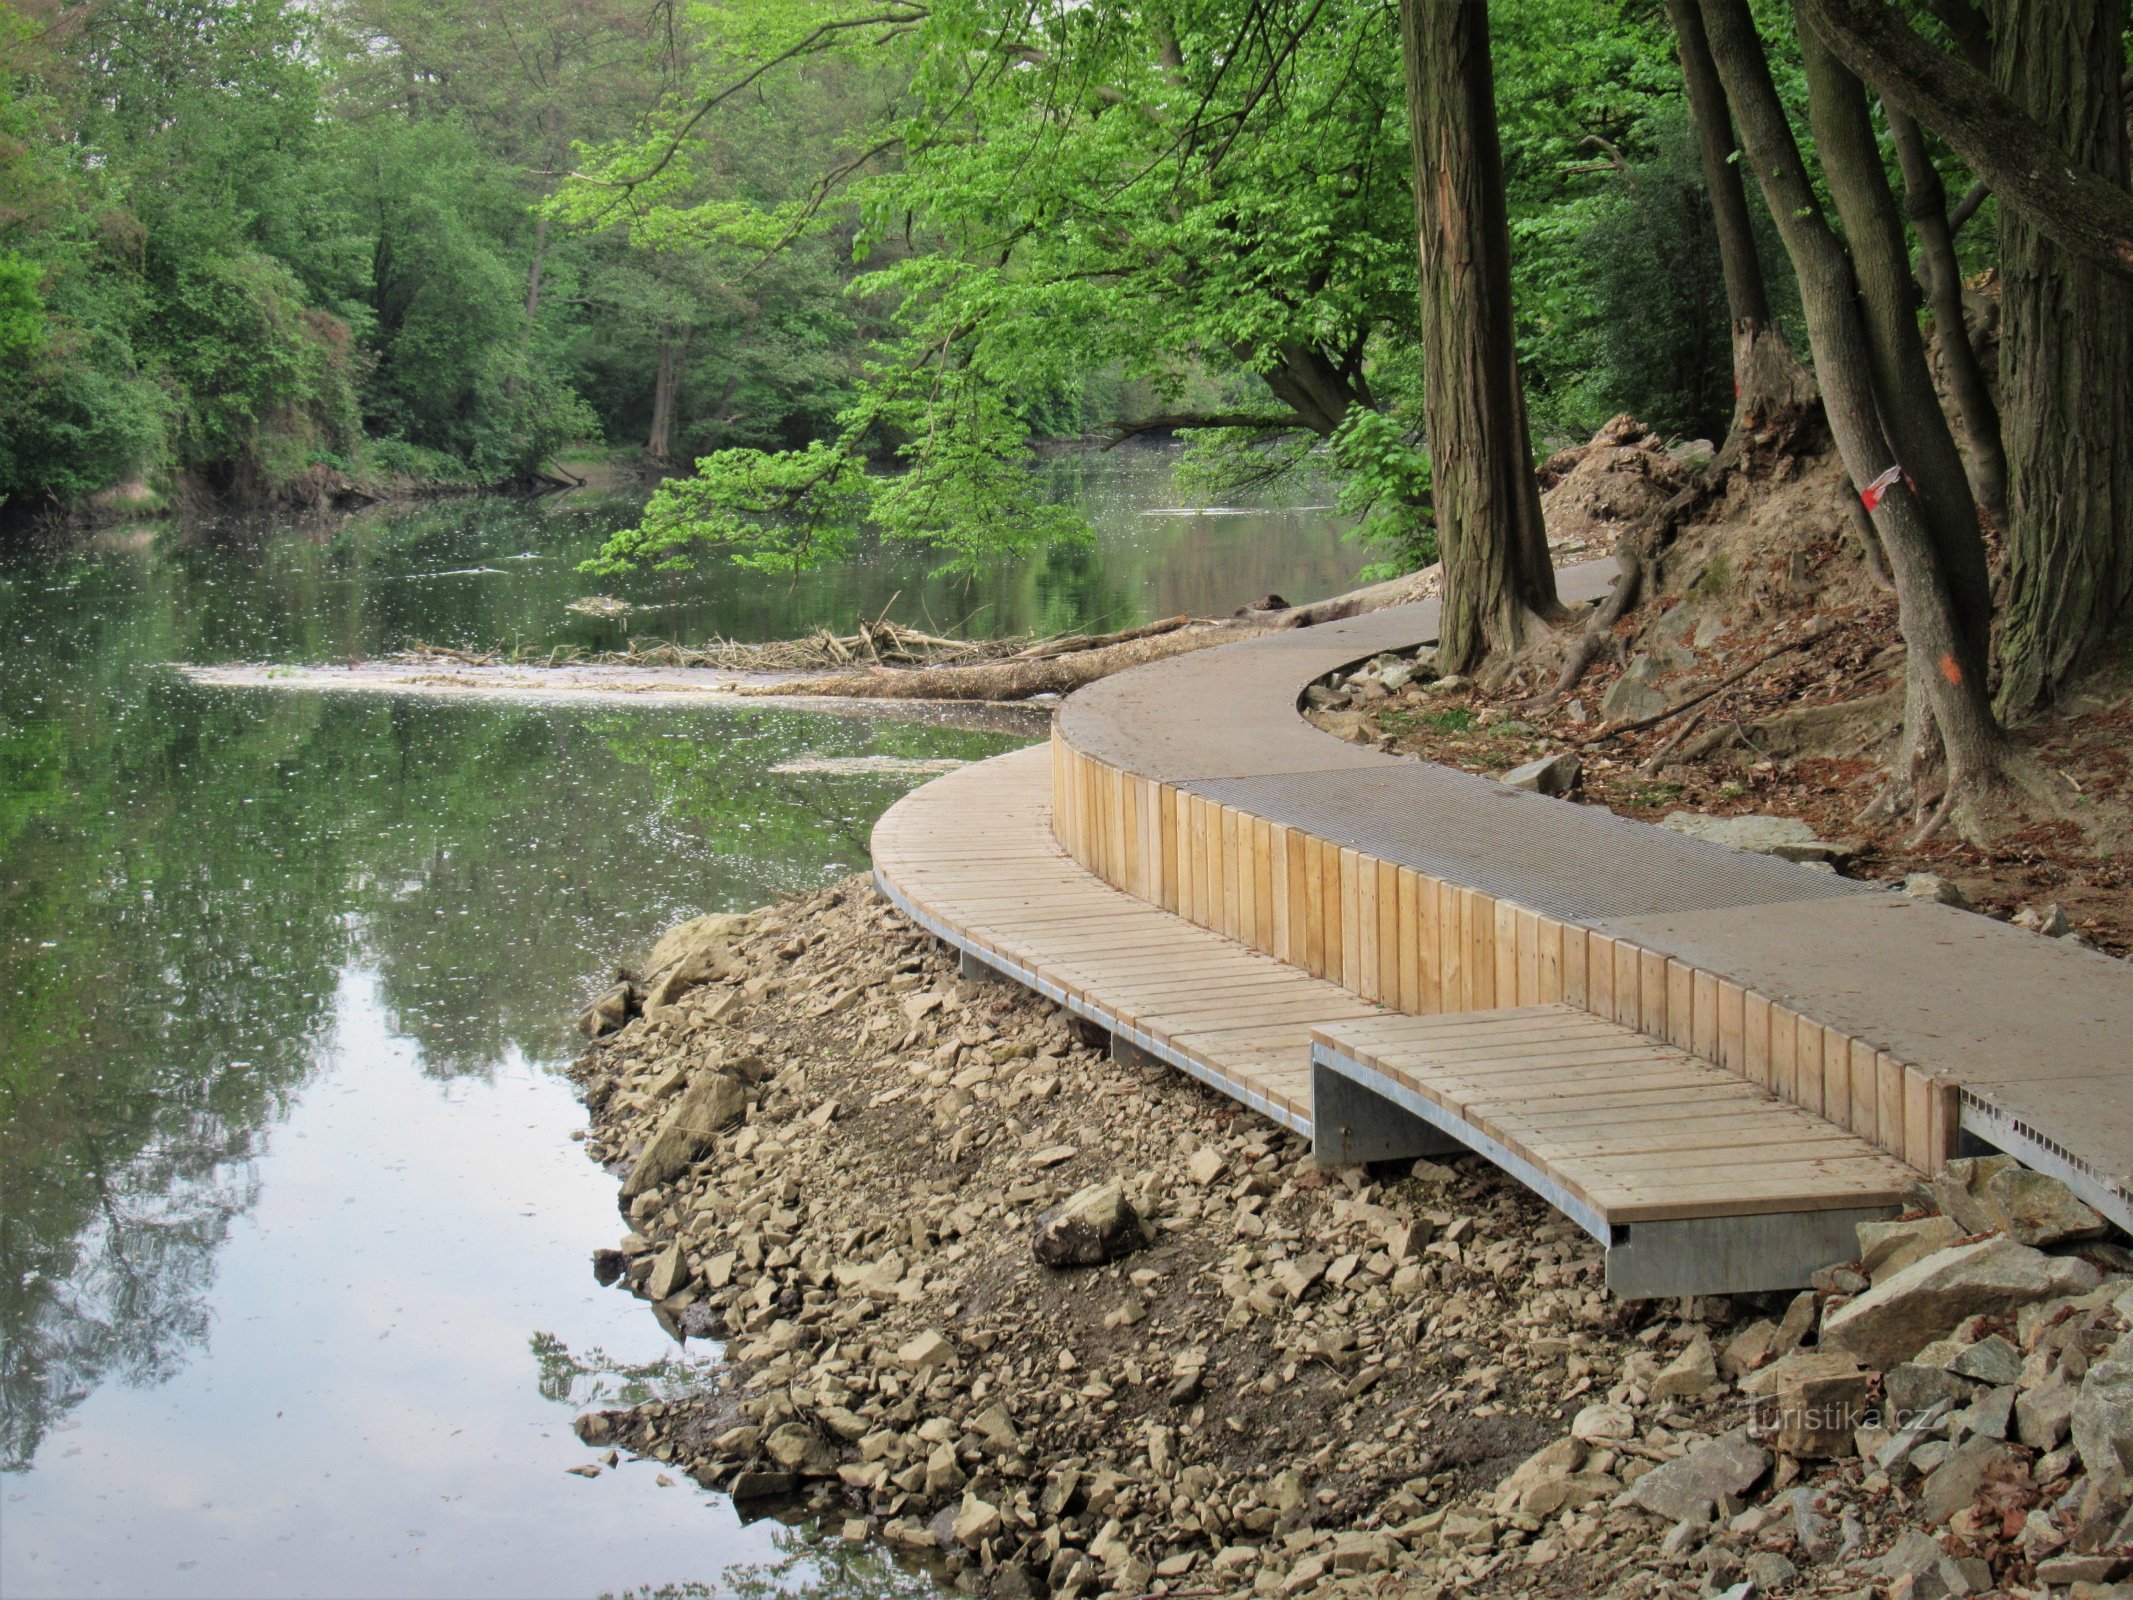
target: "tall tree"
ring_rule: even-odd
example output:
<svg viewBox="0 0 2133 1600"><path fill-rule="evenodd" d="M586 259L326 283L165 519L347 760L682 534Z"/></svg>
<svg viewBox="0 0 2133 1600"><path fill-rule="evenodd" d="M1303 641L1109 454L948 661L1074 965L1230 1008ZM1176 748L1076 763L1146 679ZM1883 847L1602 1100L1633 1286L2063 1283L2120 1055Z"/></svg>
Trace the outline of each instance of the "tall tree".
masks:
<svg viewBox="0 0 2133 1600"><path fill-rule="evenodd" d="M2133 210L2124 104L2124 0L2056 0L2052 5L1995 4L1989 56L1994 79L1983 77L1974 8L1959 6L1968 61L1941 52L1880 0L1805 0L1809 20L1828 45L1893 103L1939 133L1995 191L2000 201L2003 310L2001 396L2009 472L2007 606L2001 645L2001 704L2013 714L2053 700L2133 615L2133 424L2133 280Z"/></svg>
<svg viewBox="0 0 2133 1600"><path fill-rule="evenodd" d="M2133 283L2065 250L2019 207L2000 207L2001 330L2000 371L2010 469L2006 614L2002 636L2001 705L2012 714L2049 704L2133 613ZM2122 0L2059 0L2047 6L2001 2L1995 13L1995 83L2083 167L2124 189L2129 175L2127 128L2119 82L2125 66Z"/></svg>
<svg viewBox="0 0 2133 1600"><path fill-rule="evenodd" d="M1729 307L1735 383L1735 430L1776 422L1814 401L1814 385L1776 324L1756 239L1730 113L1696 0L1667 0L1716 232Z"/></svg>
<svg viewBox="0 0 2133 1600"><path fill-rule="evenodd" d="M1487 0L1401 0L1402 50L1413 154L1427 426L1432 457L1438 542L1445 574L1438 658L1446 671L1469 671L1491 653L1514 654L1533 637L1535 622L1561 614L1541 513L1515 339L1505 185L1497 122Z"/></svg>
<svg viewBox="0 0 2133 1600"><path fill-rule="evenodd" d="M1815 366L1835 443L1852 481L1871 497L1870 514L1894 576L1908 657L1906 717L1901 747L1884 804L1915 809L1927 829L1988 800L2004 773L2005 746L1987 695L1985 656L1974 628L1966 626L1924 504L1907 482L1883 423L1889 399L1876 392L1874 354L1851 258L1828 223L1805 169L1746 0L1701 0L1706 30L1748 153L1798 276Z"/></svg>

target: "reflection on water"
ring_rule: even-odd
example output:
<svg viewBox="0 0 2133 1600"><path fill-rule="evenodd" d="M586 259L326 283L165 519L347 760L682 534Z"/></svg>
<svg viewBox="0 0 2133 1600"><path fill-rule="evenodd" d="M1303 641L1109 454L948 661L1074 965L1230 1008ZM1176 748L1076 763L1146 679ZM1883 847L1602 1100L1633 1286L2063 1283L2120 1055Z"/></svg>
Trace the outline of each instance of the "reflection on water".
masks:
<svg viewBox="0 0 2133 1600"><path fill-rule="evenodd" d="M566 1137L583 1120L555 1066L570 1053L560 1020L617 956L694 911L743 908L861 866L872 817L935 764L1011 747L1014 735L776 710L533 707L201 689L159 665L236 657L320 661L429 642L612 642L563 606L588 587L573 565L629 509L475 501L315 528L172 533L0 556L0 1468L0 1590L8 1594L593 1594L634 1584L891 1592L871 1559L738 1521L726 1503L636 1463L583 1480L571 1416L689 1381L702 1352L671 1347L633 1299L593 1288L585 1254L618 1232L612 1184ZM1003 628L1123 625L1170 608L1220 609L1271 586L1299 599L1339 586L1356 561L1325 526L1278 514L1210 523L1135 515L1172 497L1146 456L1073 482L1114 532L1101 547L953 590L886 556L793 587L716 572L646 580L626 597L667 602L677 635L773 636L899 600L896 615L982 610Z"/></svg>

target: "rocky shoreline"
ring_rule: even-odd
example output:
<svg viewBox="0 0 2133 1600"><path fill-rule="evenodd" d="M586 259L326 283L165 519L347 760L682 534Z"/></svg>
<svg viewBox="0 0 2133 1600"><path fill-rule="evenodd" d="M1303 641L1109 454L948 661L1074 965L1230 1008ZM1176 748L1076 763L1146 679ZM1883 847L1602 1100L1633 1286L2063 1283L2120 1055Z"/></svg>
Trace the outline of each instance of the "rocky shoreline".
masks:
<svg viewBox="0 0 2133 1600"><path fill-rule="evenodd" d="M2133 1596L2133 1258L2060 1185L1999 1158L1957 1165L1898 1222L1862 1229L1861 1260L1831 1267L1803 1294L1623 1304L1602 1289L1599 1250L1574 1226L1479 1159L1321 1173L1300 1140L1164 1066L1111 1059L1079 1022L1019 987L961 978L950 955L856 878L803 901L685 924L585 1015L594 1042L573 1069L594 1120L588 1150L619 1174L630 1234L594 1262L679 1336L724 1338L730 1360L716 1392L580 1417L580 1440L668 1462L744 1502L805 1508L852 1540L880 1539L986 1595L1706 1595Z"/></svg>

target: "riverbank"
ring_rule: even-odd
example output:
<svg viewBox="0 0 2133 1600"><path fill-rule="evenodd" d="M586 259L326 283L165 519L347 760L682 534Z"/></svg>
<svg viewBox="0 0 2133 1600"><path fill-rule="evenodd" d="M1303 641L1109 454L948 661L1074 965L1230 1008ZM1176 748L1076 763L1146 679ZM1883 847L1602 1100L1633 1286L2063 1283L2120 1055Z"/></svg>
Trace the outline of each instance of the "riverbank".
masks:
<svg viewBox="0 0 2133 1600"><path fill-rule="evenodd" d="M2110 1386L2133 1378L2124 1255L2052 1184L2023 1174L2028 1204L1992 1212L2008 1176L1966 1167L1980 1194L1947 1184L1804 1295L1627 1304L1604 1294L1598 1249L1561 1216L1478 1160L1322 1173L1300 1141L1169 1069L1113 1061L1063 1012L1013 986L971 980L858 878L811 898L683 927L587 1015L601 1035L573 1069L594 1117L590 1152L622 1174L631 1235L595 1259L678 1333L726 1339L730 1363L716 1392L581 1417L582 1441L668 1461L748 1502L806 1506L831 1527L939 1562L963 1589L992 1594L1307 1594L1336 1587L1425 1594L1700 1595L1752 1580L1761 1592L1958 1594L1989 1586L2117 1579L2133 1414ZM1914 1427L1892 1435L1874 1419L1886 1407Z"/></svg>

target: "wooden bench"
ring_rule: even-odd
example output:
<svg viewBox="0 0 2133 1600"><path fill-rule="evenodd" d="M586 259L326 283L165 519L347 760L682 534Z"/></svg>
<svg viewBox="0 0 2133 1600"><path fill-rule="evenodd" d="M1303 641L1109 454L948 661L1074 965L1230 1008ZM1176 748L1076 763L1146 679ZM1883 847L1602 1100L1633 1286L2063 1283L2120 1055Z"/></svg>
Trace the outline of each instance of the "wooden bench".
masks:
<svg viewBox="0 0 2133 1600"><path fill-rule="evenodd" d="M1387 1015L1323 1024L1311 1033L1313 1148L1326 1163L1398 1159L1464 1148L1484 1155L1555 1205L1607 1248L1607 1285L1627 1298L1804 1286L1813 1270L1856 1253L1854 1225L1893 1214L1915 1172L1860 1137L1704 1060L1570 1005L1556 1004L1429 1016Z"/></svg>

